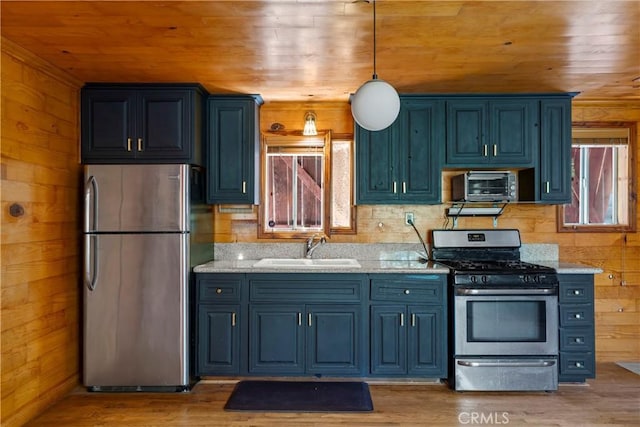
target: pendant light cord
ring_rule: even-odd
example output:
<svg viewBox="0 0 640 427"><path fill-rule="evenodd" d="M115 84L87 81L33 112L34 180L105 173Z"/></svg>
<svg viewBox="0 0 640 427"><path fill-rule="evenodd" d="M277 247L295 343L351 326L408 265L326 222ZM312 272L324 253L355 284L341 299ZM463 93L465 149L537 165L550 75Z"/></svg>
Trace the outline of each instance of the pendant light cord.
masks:
<svg viewBox="0 0 640 427"><path fill-rule="evenodd" d="M378 77L377 78L376 67L376 2L377 1L373 0L373 72L372 79L376 80Z"/></svg>

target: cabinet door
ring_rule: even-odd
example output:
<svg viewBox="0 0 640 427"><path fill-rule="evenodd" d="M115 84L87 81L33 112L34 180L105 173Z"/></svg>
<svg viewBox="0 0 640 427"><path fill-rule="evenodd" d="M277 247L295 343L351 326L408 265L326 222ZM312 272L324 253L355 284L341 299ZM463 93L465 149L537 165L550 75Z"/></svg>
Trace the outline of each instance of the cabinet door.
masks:
<svg viewBox="0 0 640 427"><path fill-rule="evenodd" d="M444 322L442 308L435 306L408 306L408 335L408 372L410 375L423 376L430 376L436 378L446 377L447 374L445 362L446 358L446 335L444 329Z"/></svg>
<svg viewBox="0 0 640 427"><path fill-rule="evenodd" d="M534 155L537 151L539 136L538 130L539 102L535 100L506 99L490 102L490 120L489 137L486 142L488 146L490 163L510 167L529 167L533 166Z"/></svg>
<svg viewBox="0 0 640 427"><path fill-rule="evenodd" d="M571 203L571 177L570 173L571 167L571 98L552 100L543 100L541 104L541 128L539 178L539 201L554 204Z"/></svg>
<svg viewBox="0 0 640 427"><path fill-rule="evenodd" d="M123 158L133 159L135 155L135 143L134 139L136 130L136 96L134 92L126 90L108 89L83 89L81 107L81 133L82 159L83 163L116 161Z"/></svg>
<svg viewBox="0 0 640 427"><path fill-rule="evenodd" d="M375 375L405 375L407 372L407 340L406 321L405 317L406 306L402 305L371 305L371 373Z"/></svg>
<svg viewBox="0 0 640 427"><path fill-rule="evenodd" d="M400 128L399 137L396 142L398 146L402 181L399 185L400 199L404 202L433 203L439 203L441 198L441 167L439 155L439 151L444 142L444 105L443 101L419 100L411 100L403 103L399 124Z"/></svg>
<svg viewBox="0 0 640 427"><path fill-rule="evenodd" d="M446 165L463 167L484 166L489 162L489 148L485 138L488 133L488 103L483 100L467 100L452 100L447 102L447 110L446 119L447 123L446 148Z"/></svg>
<svg viewBox="0 0 640 427"><path fill-rule="evenodd" d="M208 157L209 161L207 199L209 203L235 203L252 204L257 202L256 197L255 177L256 171L255 165L259 152L255 130L257 125L255 116L257 109L255 99L218 99L213 97L209 99Z"/></svg>
<svg viewBox="0 0 640 427"><path fill-rule="evenodd" d="M250 357L249 372L256 374L304 374L304 338L303 319L305 312L305 305L285 304L281 305L273 304L262 305L256 304L250 306L249 345L249 353Z"/></svg>
<svg viewBox="0 0 640 427"><path fill-rule="evenodd" d="M191 155L193 120L193 114L191 92L187 90L175 90L162 89L158 90L140 90L138 128L135 137L134 150L138 159L167 159L173 161L181 159L188 161Z"/></svg>
<svg viewBox="0 0 640 427"><path fill-rule="evenodd" d="M361 204L367 204L392 202L398 199L398 168L396 164L396 142L393 136L397 121L393 125L383 130L374 132L365 130L357 126L356 131L356 180L357 184L356 193L356 203Z"/></svg>
<svg viewBox="0 0 640 427"><path fill-rule="evenodd" d="M197 363L196 375L203 375L238 374L240 365L239 346L239 317L240 309L239 305L200 304L197 308L198 312Z"/></svg>
<svg viewBox="0 0 640 427"><path fill-rule="evenodd" d="M325 305L311 305L307 307L307 363L306 372L312 374L356 374L361 373L360 359L362 350L360 344L361 323L360 316L360 306L355 304L337 305L323 304Z"/></svg>

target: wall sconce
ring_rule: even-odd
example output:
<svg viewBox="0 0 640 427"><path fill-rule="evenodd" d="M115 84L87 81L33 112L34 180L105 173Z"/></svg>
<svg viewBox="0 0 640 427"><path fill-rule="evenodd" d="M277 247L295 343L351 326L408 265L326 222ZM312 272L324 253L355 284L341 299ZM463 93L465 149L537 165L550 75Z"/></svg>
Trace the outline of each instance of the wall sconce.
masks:
<svg viewBox="0 0 640 427"><path fill-rule="evenodd" d="M305 113L304 121L303 136L313 136L317 135L316 120L316 115L314 112L310 111Z"/></svg>

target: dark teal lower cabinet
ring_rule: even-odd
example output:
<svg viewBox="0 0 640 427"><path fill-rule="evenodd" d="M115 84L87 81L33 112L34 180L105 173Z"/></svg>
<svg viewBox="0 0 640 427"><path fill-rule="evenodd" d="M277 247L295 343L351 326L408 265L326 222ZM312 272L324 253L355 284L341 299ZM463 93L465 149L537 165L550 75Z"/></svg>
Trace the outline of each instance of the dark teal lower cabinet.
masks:
<svg viewBox="0 0 640 427"><path fill-rule="evenodd" d="M195 359L195 373L199 376L297 376L443 378L447 377L446 292L446 275L415 274L297 273L200 273L196 274Z"/></svg>
<svg viewBox="0 0 640 427"><path fill-rule="evenodd" d="M240 346L239 321L238 316L240 309L240 305L225 305L201 304L198 309L198 338L197 371L198 375L229 375L240 374Z"/></svg>
<svg viewBox="0 0 640 427"><path fill-rule="evenodd" d="M269 304L252 304L250 308L249 345L250 364L249 370L252 374L273 375L301 374L320 375L348 375L361 374L361 343L360 331L362 327L360 318L361 306L357 304L322 304L308 305L286 304L277 305Z"/></svg>
<svg viewBox="0 0 640 427"><path fill-rule="evenodd" d="M595 378L595 343L594 310L594 275L578 274L559 274L559 314L560 318L559 341L559 382L584 382L588 378Z"/></svg>
<svg viewBox="0 0 640 427"><path fill-rule="evenodd" d="M279 375L290 374L304 374L304 332L302 320L303 305L288 304L284 305L264 304L250 306L250 320L249 349L250 364L249 369L250 373Z"/></svg>
<svg viewBox="0 0 640 427"><path fill-rule="evenodd" d="M195 354L195 374L199 376L216 375L237 375L242 373L243 348L241 347L243 332L246 328L246 323L241 294L243 286L244 274L196 274L195 305L196 309Z"/></svg>
<svg viewBox="0 0 640 427"><path fill-rule="evenodd" d="M397 275L376 275L371 282L371 297L372 301L370 323L371 359L371 375L376 376L395 376L443 378L447 376L446 296L446 276L428 275L401 276Z"/></svg>

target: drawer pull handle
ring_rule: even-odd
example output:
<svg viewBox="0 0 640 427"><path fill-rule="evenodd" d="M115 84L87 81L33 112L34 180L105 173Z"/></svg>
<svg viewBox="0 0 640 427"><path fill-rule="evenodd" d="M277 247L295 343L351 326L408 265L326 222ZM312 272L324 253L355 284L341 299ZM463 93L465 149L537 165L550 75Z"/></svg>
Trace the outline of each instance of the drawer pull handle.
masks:
<svg viewBox="0 0 640 427"><path fill-rule="evenodd" d="M410 290L409 289L405 289L404 292L405 295L409 295L410 294Z"/></svg>
<svg viewBox="0 0 640 427"><path fill-rule="evenodd" d="M127 138L127 151L130 152L131 150L131 138Z"/></svg>
<svg viewBox="0 0 640 427"><path fill-rule="evenodd" d="M407 192L406 189L407 189L406 182L403 182L402 185L402 190L403 194Z"/></svg>
<svg viewBox="0 0 640 427"><path fill-rule="evenodd" d="M404 326L404 314L402 313L400 313L400 325L401 327Z"/></svg>
<svg viewBox="0 0 640 427"><path fill-rule="evenodd" d="M413 313L412 312L411 319L411 326L414 327L416 326L416 315Z"/></svg>
<svg viewBox="0 0 640 427"><path fill-rule="evenodd" d="M234 327L236 326L236 313L234 312L232 313L231 326Z"/></svg>
<svg viewBox="0 0 640 427"><path fill-rule="evenodd" d="M311 327L312 325L312 314L310 313L308 313L308 326Z"/></svg>
<svg viewBox="0 0 640 427"><path fill-rule="evenodd" d="M247 190L246 192L246 181L243 181L242 184L242 194L246 194Z"/></svg>
<svg viewBox="0 0 640 427"><path fill-rule="evenodd" d="M486 144L483 147L483 156L486 157L488 156L488 148Z"/></svg>
<svg viewBox="0 0 640 427"><path fill-rule="evenodd" d="M138 138L137 143L137 150L139 151L143 151L142 138Z"/></svg>
<svg viewBox="0 0 640 427"><path fill-rule="evenodd" d="M302 318L300 311L298 314L297 312L297 317L298 325L301 326Z"/></svg>
<svg viewBox="0 0 640 427"><path fill-rule="evenodd" d="M215 294L220 294L222 293L222 289L221 288L217 288L215 292L217 293Z"/></svg>
<svg viewBox="0 0 640 427"><path fill-rule="evenodd" d="M393 185L393 193L396 194L397 192L397 184L394 180Z"/></svg>
<svg viewBox="0 0 640 427"><path fill-rule="evenodd" d="M496 157L497 155L497 146L495 143L493 146L493 156Z"/></svg>

